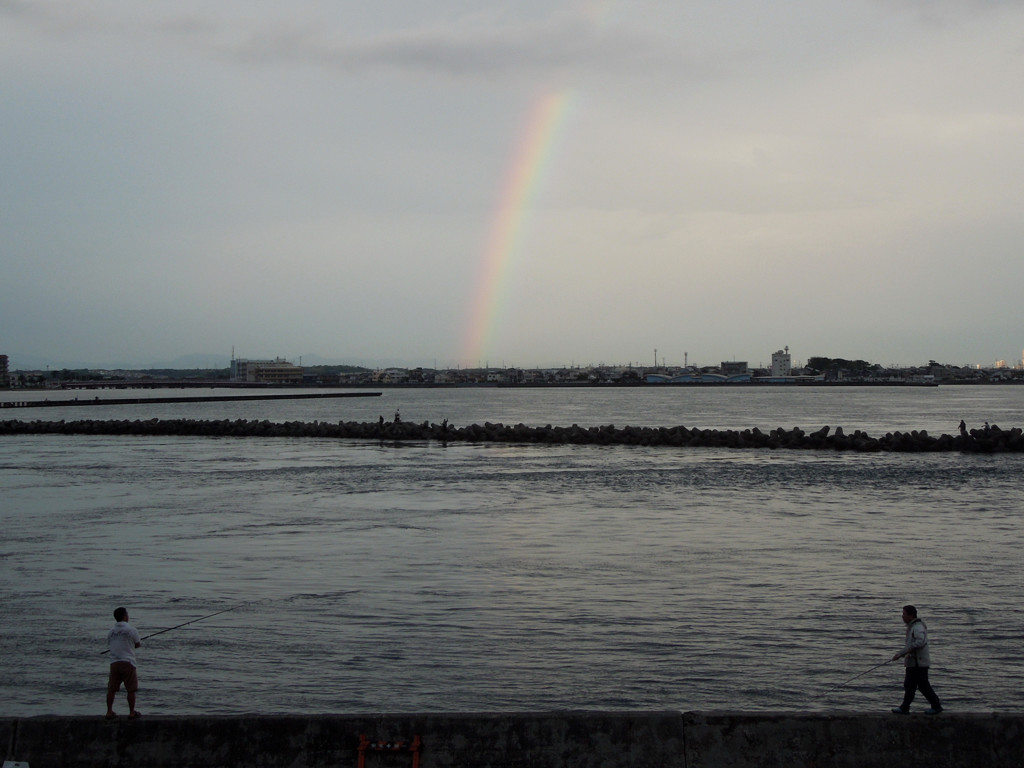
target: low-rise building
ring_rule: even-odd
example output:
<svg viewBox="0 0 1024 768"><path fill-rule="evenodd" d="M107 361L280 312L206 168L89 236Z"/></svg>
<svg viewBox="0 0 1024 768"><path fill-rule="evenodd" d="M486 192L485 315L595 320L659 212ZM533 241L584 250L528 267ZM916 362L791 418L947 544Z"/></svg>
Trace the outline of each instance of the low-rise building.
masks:
<svg viewBox="0 0 1024 768"><path fill-rule="evenodd" d="M385 384L403 384L409 382L409 374L408 369L393 367L391 368L378 370L374 372L373 379L376 383Z"/></svg>
<svg viewBox="0 0 1024 768"><path fill-rule="evenodd" d="M747 374L749 371L748 361L722 361L720 367L721 373L726 376L730 376Z"/></svg>
<svg viewBox="0 0 1024 768"><path fill-rule="evenodd" d="M231 359L231 377L232 381L278 385L286 385L297 386L303 383L303 368L280 358L273 360L263 360Z"/></svg>

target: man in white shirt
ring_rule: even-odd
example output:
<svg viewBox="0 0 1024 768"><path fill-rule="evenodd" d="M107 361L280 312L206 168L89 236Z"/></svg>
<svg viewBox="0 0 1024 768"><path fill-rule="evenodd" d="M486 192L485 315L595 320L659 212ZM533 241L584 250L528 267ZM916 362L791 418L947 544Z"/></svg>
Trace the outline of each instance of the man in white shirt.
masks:
<svg viewBox="0 0 1024 768"><path fill-rule="evenodd" d="M106 700L107 704L106 719L117 717L113 710L114 697L123 683L126 691L130 719L138 718L140 714L136 709L136 694L138 684L135 649L141 646L141 638L136 629L129 624L129 616L125 607L118 607L113 613L116 623L108 634L108 646L111 658Z"/></svg>
<svg viewBox="0 0 1024 768"><path fill-rule="evenodd" d="M905 643L903 649L892 657L892 661L905 658L904 700L900 706L891 709L894 714L909 714L911 704L915 696L916 690L920 690L932 706L924 713L934 715L943 711L940 701L929 682L928 676L930 664L930 656L927 631L925 624L918 616L916 607L912 605L905 605L902 612L902 619L906 627Z"/></svg>

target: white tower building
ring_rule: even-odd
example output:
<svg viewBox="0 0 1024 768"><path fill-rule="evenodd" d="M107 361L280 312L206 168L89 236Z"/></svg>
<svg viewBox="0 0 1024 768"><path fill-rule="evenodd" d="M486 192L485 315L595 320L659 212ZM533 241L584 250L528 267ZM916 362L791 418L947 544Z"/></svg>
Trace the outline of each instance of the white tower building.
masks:
<svg viewBox="0 0 1024 768"><path fill-rule="evenodd" d="M772 377L788 377L792 375L791 355L789 353L788 345L782 350L777 351L772 354L772 364L771 373Z"/></svg>

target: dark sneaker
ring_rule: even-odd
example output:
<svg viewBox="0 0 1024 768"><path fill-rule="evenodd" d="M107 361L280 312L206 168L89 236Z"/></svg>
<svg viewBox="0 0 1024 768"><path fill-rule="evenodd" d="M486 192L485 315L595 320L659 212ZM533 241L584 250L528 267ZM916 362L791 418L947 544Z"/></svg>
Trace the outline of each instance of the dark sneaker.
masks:
<svg viewBox="0 0 1024 768"><path fill-rule="evenodd" d="M925 714L930 715L936 715L942 712L943 711L940 707L940 709L929 708L929 709L925 711Z"/></svg>
<svg viewBox="0 0 1024 768"><path fill-rule="evenodd" d="M901 707L893 707L890 711L894 714L900 714L904 715L908 714L908 710L905 710Z"/></svg>

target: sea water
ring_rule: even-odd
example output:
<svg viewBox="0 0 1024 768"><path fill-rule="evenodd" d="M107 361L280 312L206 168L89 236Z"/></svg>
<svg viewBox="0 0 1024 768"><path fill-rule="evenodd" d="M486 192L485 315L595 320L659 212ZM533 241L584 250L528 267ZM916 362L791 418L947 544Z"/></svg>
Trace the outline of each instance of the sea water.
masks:
<svg viewBox="0 0 1024 768"><path fill-rule="evenodd" d="M141 649L139 708L148 713L189 714L613 709L883 711L901 699L900 663L883 664L902 646L901 605L913 601L930 628L933 684L949 710L1024 710L1024 669L1019 658L1024 625L1020 480L1024 456L940 454L839 454L834 452L577 446L352 442L316 439L47 436L0 437L0 714L102 714L107 658L102 653L114 606L125 605L143 636L231 607L229 612L150 638ZM899 389L655 390L387 390L377 399L126 405L5 411L21 419L246 418L315 421L402 419L453 423L597 424L745 428L842 426L875 434L916 429L954 433L958 422L1024 426L1024 389L1006 386Z"/></svg>

